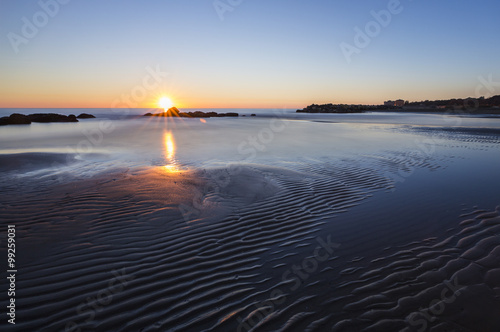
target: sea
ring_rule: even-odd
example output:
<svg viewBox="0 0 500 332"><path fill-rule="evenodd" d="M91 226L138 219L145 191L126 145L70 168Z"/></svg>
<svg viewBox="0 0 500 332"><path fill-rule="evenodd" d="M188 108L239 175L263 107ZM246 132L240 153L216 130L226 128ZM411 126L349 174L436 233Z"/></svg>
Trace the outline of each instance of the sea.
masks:
<svg viewBox="0 0 500 332"><path fill-rule="evenodd" d="M189 111L238 112L238 118L183 118L143 117L148 109L117 110L101 109L0 109L0 115L41 113L94 114L96 119L83 119L76 123L40 123L0 127L0 220L16 225L19 246L18 327L24 330L67 330L69 325L83 330L206 331L332 330L337 331L498 330L500 233L500 117L486 115L462 116L436 113L370 112L355 114L303 114L291 109L183 109ZM127 283L92 312L87 301L105 293L117 272L126 276ZM195 197L187 203L173 203L197 184L197 179L206 184L188 194ZM8 257L4 242L0 244L1 257ZM157 172L152 183L143 172ZM6 271L5 259L0 260L0 268ZM8 289L4 278L0 289ZM0 300L7 300L2 290Z"/></svg>

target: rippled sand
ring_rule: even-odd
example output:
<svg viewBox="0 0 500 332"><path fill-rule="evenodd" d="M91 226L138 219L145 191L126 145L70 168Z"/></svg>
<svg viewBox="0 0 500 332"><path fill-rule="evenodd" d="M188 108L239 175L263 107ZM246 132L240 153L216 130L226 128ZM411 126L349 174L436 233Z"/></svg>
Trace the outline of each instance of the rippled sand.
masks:
<svg viewBox="0 0 500 332"><path fill-rule="evenodd" d="M409 135L414 139L434 140L432 153L389 146L353 154L326 154L317 158L301 157L302 146L291 159L273 163L231 163L212 167L120 166L74 178L72 174L45 174L38 178L13 172L23 163L24 173L34 171L27 161L43 168L74 156L70 154L30 154L3 156L11 165L4 164L4 181L0 186L0 219L16 226L18 242L17 329L25 331L45 330L90 331L390 331L498 331L500 303L500 200L499 178L484 161L498 162L498 132L469 129L459 131L412 126L369 129L395 139ZM4 303L6 294L2 291L0 298ZM83 162L76 157L76 168Z"/></svg>

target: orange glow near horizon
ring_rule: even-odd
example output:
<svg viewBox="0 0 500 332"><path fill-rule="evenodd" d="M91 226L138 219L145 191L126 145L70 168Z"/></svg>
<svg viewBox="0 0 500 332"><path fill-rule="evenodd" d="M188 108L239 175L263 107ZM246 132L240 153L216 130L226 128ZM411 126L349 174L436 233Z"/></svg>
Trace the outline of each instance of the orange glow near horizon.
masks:
<svg viewBox="0 0 500 332"><path fill-rule="evenodd" d="M175 105L178 109L189 108L272 108L281 109L285 108L296 109L303 108L313 103L319 104L328 103L365 104L382 104L384 100L399 98L411 100L422 100L420 99L410 98L403 93L394 93L384 99L382 91L376 91L377 96L369 95L350 94L346 93L340 98L333 98L322 92L306 91L302 95L298 92L278 91L272 90L273 95L260 89L244 91L226 89L219 91L214 87L209 87L204 90L190 90L183 86L171 86L152 91L142 98L133 98L130 88L120 86L112 87L98 85L99 89L82 86L57 88L53 85L39 86L34 83L23 87L9 86L0 82L0 108L99 108L103 109L126 108L167 109ZM260 98L254 98L256 94Z"/></svg>
<svg viewBox="0 0 500 332"><path fill-rule="evenodd" d="M441 95L429 95L421 96L417 92L409 94L402 90L390 94L378 90L370 94L362 95L350 93L344 93L341 98L330 97L325 93L304 93L304 95L273 92L275 96L268 96L265 92L259 91L253 93L237 91L219 92L212 89L205 91L188 91L181 87L173 88L164 88L160 91L153 91L147 96L140 100L132 99L129 93L122 93L128 89L118 87L106 90L105 86L98 91L81 86L75 91L65 87L56 89L52 86L43 87L28 85L23 87L9 86L0 82L0 108L99 108L103 109L124 108L167 109L175 105L178 109L189 108L257 108L296 109L303 108L313 103L318 104L329 103L381 105L386 100L399 98L412 101L457 98L466 93L457 93L451 90ZM260 95L257 100L253 95ZM168 91L167 95L164 91Z"/></svg>
<svg viewBox="0 0 500 332"><path fill-rule="evenodd" d="M253 97L254 93L244 93L236 91L230 93L226 91L222 93L213 90L196 92L184 90L180 87L176 88L164 88L160 91L151 91L149 95L140 100L133 99L127 89L118 87L108 90L104 87L98 91L82 87L76 91L63 89L56 89L48 86L40 89L33 87L24 88L23 94L10 88L4 90L0 89L0 108L99 108L103 109L126 108L165 109L165 106L174 106L180 109L187 108L203 108L207 109L214 108L272 108L281 109L285 108L296 109L303 108L313 103L319 104L332 102L345 103L361 103L378 104L372 100L352 98L346 97L336 100L318 95L311 95L304 98L287 94L282 94L269 97L260 91L254 92L262 97L258 99ZM380 100L379 105L384 101Z"/></svg>

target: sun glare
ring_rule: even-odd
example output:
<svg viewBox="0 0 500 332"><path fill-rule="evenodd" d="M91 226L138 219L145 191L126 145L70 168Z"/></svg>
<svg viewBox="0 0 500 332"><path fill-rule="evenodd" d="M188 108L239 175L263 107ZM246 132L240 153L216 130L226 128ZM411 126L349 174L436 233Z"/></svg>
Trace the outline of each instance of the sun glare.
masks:
<svg viewBox="0 0 500 332"><path fill-rule="evenodd" d="M165 111L172 107L173 105L173 103L170 98L169 98L165 96L160 98L158 103L160 107L164 109Z"/></svg>

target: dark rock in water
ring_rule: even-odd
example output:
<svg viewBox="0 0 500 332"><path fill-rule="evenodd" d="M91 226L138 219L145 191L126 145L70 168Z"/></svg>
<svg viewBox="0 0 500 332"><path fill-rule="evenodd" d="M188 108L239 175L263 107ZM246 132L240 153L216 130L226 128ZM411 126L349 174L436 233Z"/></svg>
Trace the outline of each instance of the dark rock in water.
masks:
<svg viewBox="0 0 500 332"><path fill-rule="evenodd" d="M78 122L77 117L71 114L69 116L51 113L41 113L26 115L15 113L8 117L4 117L0 118L0 125L30 124L33 122L45 123L58 122Z"/></svg>
<svg viewBox="0 0 500 332"><path fill-rule="evenodd" d="M252 117L255 117L257 115L255 114L251 114Z"/></svg>
<svg viewBox="0 0 500 332"><path fill-rule="evenodd" d="M21 114L16 113L12 114L8 117L4 117L0 118L0 125L8 125L27 124L31 124L31 121L28 116Z"/></svg>
<svg viewBox="0 0 500 332"><path fill-rule="evenodd" d="M214 112L209 112L205 114L209 117L219 117L220 115L218 113Z"/></svg>
<svg viewBox="0 0 500 332"><path fill-rule="evenodd" d="M200 111L190 112L180 112L176 107L172 107L165 112L157 113L151 114L153 113L148 113L144 114L144 116L167 117L176 117L197 118L201 118L222 117L237 117L240 115L237 113L227 113L205 112Z"/></svg>
<svg viewBox="0 0 500 332"><path fill-rule="evenodd" d="M97 118L94 115L85 113L81 113L81 114L76 117L76 118L80 119L84 119Z"/></svg>
<svg viewBox="0 0 500 332"><path fill-rule="evenodd" d="M75 116L71 117L59 114L51 113L38 113L36 114L32 114L28 115L29 119L33 122L45 123L58 122L78 122L78 121Z"/></svg>
<svg viewBox="0 0 500 332"><path fill-rule="evenodd" d="M9 116L9 120L11 123L12 124L30 124L31 122L28 116L21 114L15 113Z"/></svg>
<svg viewBox="0 0 500 332"><path fill-rule="evenodd" d="M154 116L163 117L176 116L180 116L180 114L179 110L175 107L172 107L167 110L160 113L153 113L147 112L149 113L144 114L144 116Z"/></svg>
<svg viewBox="0 0 500 332"><path fill-rule="evenodd" d="M207 118L212 117L208 114L210 113L207 113L199 111L194 111L196 112L180 113L179 112L179 116L185 117L202 118ZM212 116L214 116L213 113Z"/></svg>

